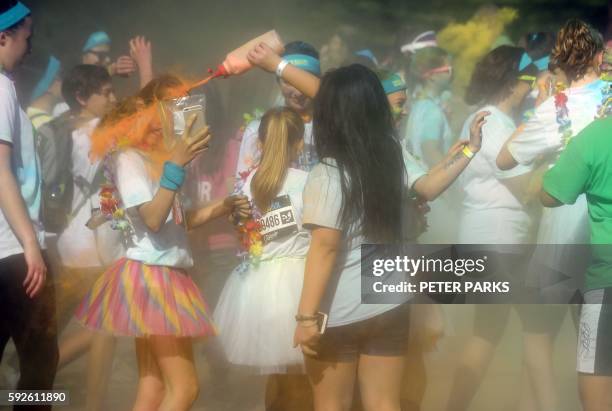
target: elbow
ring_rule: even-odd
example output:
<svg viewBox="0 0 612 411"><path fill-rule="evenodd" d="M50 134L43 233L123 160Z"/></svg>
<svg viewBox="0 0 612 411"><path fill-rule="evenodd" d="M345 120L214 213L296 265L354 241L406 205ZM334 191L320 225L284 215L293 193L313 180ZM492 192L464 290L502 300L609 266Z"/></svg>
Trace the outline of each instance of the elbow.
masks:
<svg viewBox="0 0 612 411"><path fill-rule="evenodd" d="M412 188L421 198L429 202L433 201L438 198L445 189L438 189L436 186L435 181L431 181L427 174L417 180L413 185Z"/></svg>
<svg viewBox="0 0 612 411"><path fill-rule="evenodd" d="M145 222L146 227L147 225L148 230L154 233L159 233L162 227L162 225L160 222L146 221Z"/></svg>
<svg viewBox="0 0 612 411"><path fill-rule="evenodd" d="M544 190L542 189L540 192L540 202L544 207L551 208L559 206L563 204L557 200L557 199L553 197Z"/></svg>
<svg viewBox="0 0 612 411"><path fill-rule="evenodd" d="M440 191L434 190L423 190L423 192L419 193L422 198L429 202L433 201L437 199L441 193Z"/></svg>
<svg viewBox="0 0 612 411"><path fill-rule="evenodd" d="M518 164L517 163L512 156L507 150L508 149L502 149L502 150L498 155L496 159L496 164L499 169L503 171L509 170L516 166Z"/></svg>
<svg viewBox="0 0 612 411"><path fill-rule="evenodd" d="M506 164L501 157L501 155L499 155L496 159L496 165L499 169L504 171L509 169Z"/></svg>

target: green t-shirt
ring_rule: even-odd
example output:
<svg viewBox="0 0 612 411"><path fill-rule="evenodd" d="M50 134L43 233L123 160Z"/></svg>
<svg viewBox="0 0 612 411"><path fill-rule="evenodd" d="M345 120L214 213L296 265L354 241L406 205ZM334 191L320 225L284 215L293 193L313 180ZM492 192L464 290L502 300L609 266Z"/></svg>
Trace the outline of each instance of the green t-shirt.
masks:
<svg viewBox="0 0 612 411"><path fill-rule="evenodd" d="M581 193L585 193L587 198L590 225L593 260L587 272L586 281L586 290L612 287L612 117L593 122L572 139L555 164L545 175L543 181L544 190L564 204L573 204Z"/></svg>

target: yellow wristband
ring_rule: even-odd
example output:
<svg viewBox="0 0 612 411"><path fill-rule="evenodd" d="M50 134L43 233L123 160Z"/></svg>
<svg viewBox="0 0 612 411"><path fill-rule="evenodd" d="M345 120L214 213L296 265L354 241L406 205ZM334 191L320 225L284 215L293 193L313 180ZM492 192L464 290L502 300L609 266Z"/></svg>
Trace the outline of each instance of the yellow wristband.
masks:
<svg viewBox="0 0 612 411"><path fill-rule="evenodd" d="M462 152L468 159L472 159L474 157L475 153L471 151L467 145L465 145L462 150Z"/></svg>

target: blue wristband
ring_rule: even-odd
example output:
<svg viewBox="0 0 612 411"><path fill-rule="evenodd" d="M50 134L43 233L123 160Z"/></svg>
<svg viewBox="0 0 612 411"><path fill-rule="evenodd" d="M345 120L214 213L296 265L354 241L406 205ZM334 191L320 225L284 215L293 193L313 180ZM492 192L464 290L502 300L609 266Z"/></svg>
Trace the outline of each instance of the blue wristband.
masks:
<svg viewBox="0 0 612 411"><path fill-rule="evenodd" d="M185 178L186 173L184 168L170 161L165 161L164 166L163 173L160 182L160 186L166 189L173 191L179 190L183 183Z"/></svg>

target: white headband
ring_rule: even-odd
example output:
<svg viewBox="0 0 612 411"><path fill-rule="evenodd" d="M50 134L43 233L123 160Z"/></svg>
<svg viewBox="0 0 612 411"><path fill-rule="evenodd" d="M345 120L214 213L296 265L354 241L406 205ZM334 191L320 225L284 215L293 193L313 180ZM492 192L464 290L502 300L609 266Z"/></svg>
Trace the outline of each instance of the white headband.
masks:
<svg viewBox="0 0 612 411"><path fill-rule="evenodd" d="M413 53L420 49L428 47L435 47L438 45L436 39L428 40L420 40L423 38L431 35L435 35L435 31L428 31L418 35L412 42L407 44L403 45L400 49L402 53Z"/></svg>

